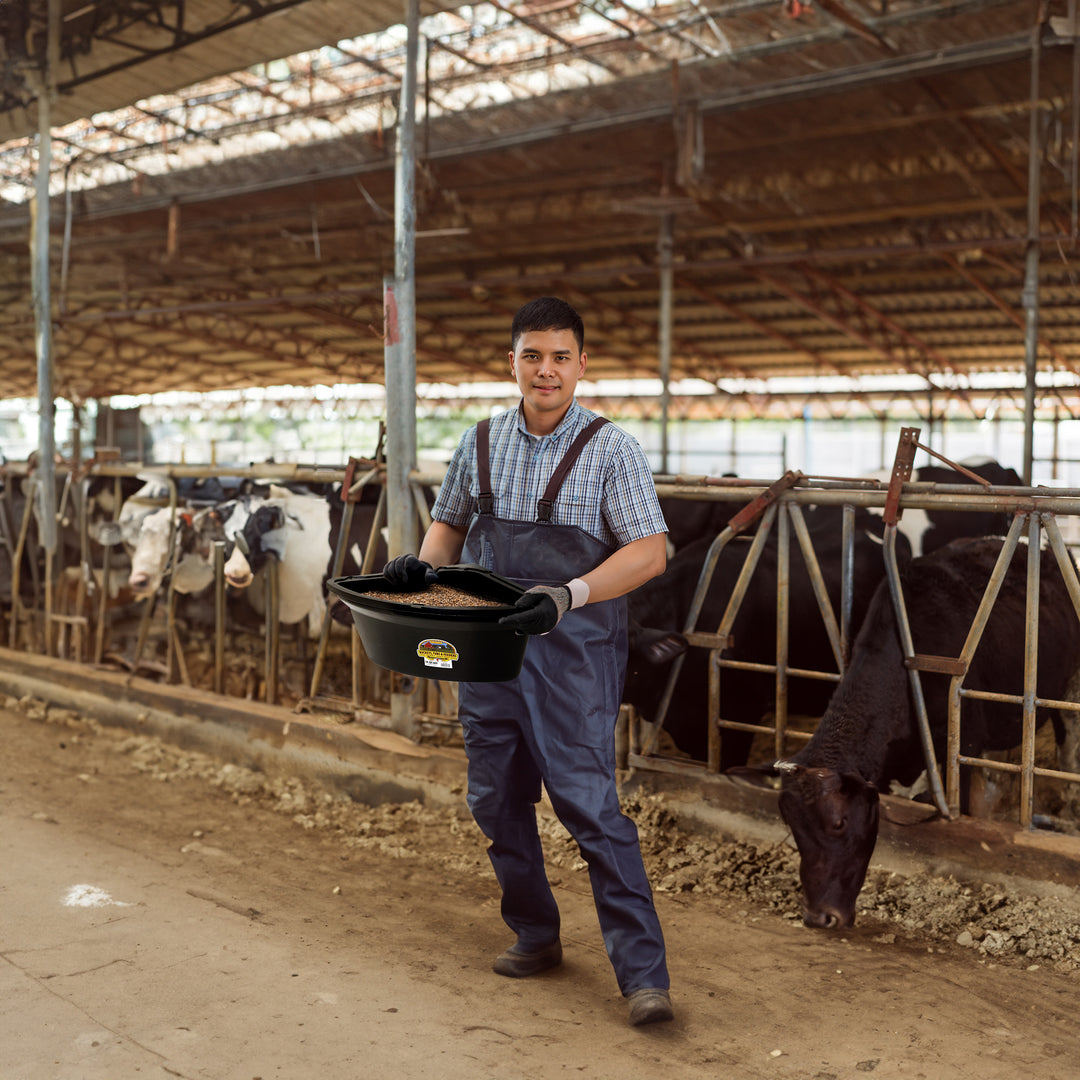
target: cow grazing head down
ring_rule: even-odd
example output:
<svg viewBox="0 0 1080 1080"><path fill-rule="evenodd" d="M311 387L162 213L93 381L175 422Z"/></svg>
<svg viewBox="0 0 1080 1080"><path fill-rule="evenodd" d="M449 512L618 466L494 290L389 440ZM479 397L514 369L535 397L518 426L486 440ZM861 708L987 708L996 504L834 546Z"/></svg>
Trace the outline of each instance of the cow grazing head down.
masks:
<svg viewBox="0 0 1080 1080"><path fill-rule="evenodd" d="M856 899L864 881L877 838L879 817L879 794L875 787L854 773L841 773L831 768L802 766L792 762L777 762L777 769L783 778L779 804L780 814L792 831L801 857L800 872L803 894L803 921L807 926L843 930L854 925Z"/></svg>
<svg viewBox="0 0 1080 1080"><path fill-rule="evenodd" d="M780 760L770 765L750 766L727 770L734 774L779 775L782 779L779 807L781 816L792 832L801 857L800 872L803 896L803 923L811 928L846 929L854 925L856 899L863 884L877 838L879 818L879 795L876 788L856 773L841 772L828 767L803 765L791 760Z"/></svg>

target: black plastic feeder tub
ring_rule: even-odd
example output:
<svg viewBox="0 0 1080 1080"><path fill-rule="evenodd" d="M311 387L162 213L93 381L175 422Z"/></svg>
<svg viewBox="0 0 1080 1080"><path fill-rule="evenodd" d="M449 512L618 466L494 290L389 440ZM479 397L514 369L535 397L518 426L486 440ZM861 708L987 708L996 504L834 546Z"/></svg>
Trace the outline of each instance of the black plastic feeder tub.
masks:
<svg viewBox="0 0 1080 1080"><path fill-rule="evenodd" d="M528 637L498 625L498 619L507 614L506 607L442 607L367 597L367 592L393 592L393 587L380 573L331 579L327 587L348 606L368 657L377 665L402 674L449 681L504 681L514 678L520 672ZM477 566L449 566L438 569L436 583L461 589L479 597L512 606L525 589L513 581Z"/></svg>

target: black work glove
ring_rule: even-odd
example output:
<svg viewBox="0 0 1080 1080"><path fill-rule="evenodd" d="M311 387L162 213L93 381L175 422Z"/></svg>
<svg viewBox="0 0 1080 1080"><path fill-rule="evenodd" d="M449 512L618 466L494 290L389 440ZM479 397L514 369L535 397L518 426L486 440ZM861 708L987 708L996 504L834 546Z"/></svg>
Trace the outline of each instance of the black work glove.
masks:
<svg viewBox="0 0 1080 1080"><path fill-rule="evenodd" d="M555 628L564 613L571 607L571 591L565 586L541 586L532 587L519 597L515 603L513 612L499 619L499 625L525 634L536 635L546 634Z"/></svg>
<svg viewBox="0 0 1080 1080"><path fill-rule="evenodd" d="M437 578L435 569L428 563L419 559L414 554L403 554L393 559L383 567L383 576L393 585L400 590L418 591L436 582Z"/></svg>

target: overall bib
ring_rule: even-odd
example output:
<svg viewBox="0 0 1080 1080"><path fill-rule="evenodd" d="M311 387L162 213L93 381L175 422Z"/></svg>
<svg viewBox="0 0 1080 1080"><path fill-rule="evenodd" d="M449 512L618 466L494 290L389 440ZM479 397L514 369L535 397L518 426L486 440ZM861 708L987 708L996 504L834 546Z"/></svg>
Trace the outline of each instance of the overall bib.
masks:
<svg viewBox="0 0 1080 1080"><path fill-rule="evenodd" d="M505 682L459 684L459 707L468 759L468 806L490 843L489 855L502 891L502 916L526 951L539 949L559 937L560 915L546 876L535 811L543 782L557 816L578 844L586 862L605 945L623 995L645 987L669 988L664 942L641 857L636 825L621 813L615 779L614 729L619 709L626 664L626 603L622 597L568 611L551 633L530 639L519 677ZM495 516L491 491L487 421L478 425L479 512L470 525L462 559L526 584L560 584L589 572L612 553L601 541L575 526L551 525L551 505L586 441L605 420L598 418L575 439L539 501L537 522L507 520Z"/></svg>

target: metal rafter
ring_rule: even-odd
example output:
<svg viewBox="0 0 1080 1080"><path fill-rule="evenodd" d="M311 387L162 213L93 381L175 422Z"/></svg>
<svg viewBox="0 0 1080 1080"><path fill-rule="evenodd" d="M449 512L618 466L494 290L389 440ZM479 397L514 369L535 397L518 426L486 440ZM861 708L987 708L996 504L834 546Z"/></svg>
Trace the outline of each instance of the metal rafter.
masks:
<svg viewBox="0 0 1080 1080"><path fill-rule="evenodd" d="M905 343L919 352L928 363L940 371L953 371L952 364L938 351L890 317L850 290L834 277L818 269L804 265L799 268L807 276L819 282L878 322L883 329L902 339Z"/></svg>
<svg viewBox="0 0 1080 1080"><path fill-rule="evenodd" d="M1023 331L1025 327L1025 318L1021 313L951 254L943 253L943 257L950 267L983 295L1011 322ZM1037 340L1039 348L1045 351L1059 367L1075 374L1080 374L1080 368L1040 333Z"/></svg>
<svg viewBox="0 0 1080 1080"><path fill-rule="evenodd" d="M808 312L847 336L861 344L893 366L898 366L906 370L912 370L905 362L900 362L894 354L848 320L826 309L818 299L807 295L772 274L753 270L751 276L787 298ZM832 365L834 373L841 374L841 369Z"/></svg>
<svg viewBox="0 0 1080 1080"><path fill-rule="evenodd" d="M715 306L739 322L752 328L758 332L782 345L791 352L807 356L815 366L824 369L834 367L818 353L797 340L778 330L770 324L754 317L737 306L722 299L712 290L707 290L690 282L677 274L675 281L678 288L695 294L711 306Z"/></svg>

